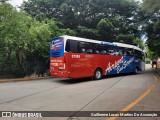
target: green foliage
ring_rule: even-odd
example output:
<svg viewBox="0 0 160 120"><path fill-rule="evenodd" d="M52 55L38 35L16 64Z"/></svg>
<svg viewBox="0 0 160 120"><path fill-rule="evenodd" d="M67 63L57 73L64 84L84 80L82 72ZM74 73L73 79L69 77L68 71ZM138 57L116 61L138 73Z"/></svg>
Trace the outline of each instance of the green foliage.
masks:
<svg viewBox="0 0 160 120"><path fill-rule="evenodd" d="M29 75L35 72L38 74L43 73L48 69L49 65L49 42L51 38L52 32L54 33L55 28L59 29L58 28L56 24L57 23L52 20L48 20L44 21L40 22L26 15L25 13L21 12L17 12L10 4L4 3L0 5L0 13L1 17L0 22L0 31L1 29L0 36L1 36L0 41L1 45L0 50L0 71L4 71L13 73L17 76L22 76ZM56 31L57 33L53 34L56 35L61 34ZM44 22L48 21L48 24ZM49 26L52 24L52 27Z"/></svg>
<svg viewBox="0 0 160 120"><path fill-rule="evenodd" d="M142 7L144 11L148 14L155 13L159 11L160 9L160 1L158 0L143 0L143 2Z"/></svg>
<svg viewBox="0 0 160 120"><path fill-rule="evenodd" d="M139 12L138 3L132 0L43 0L38 0L40 1L34 0L29 0L22 5L22 9L32 16L33 17L39 20L43 20L43 19L55 17L59 21L63 23L64 27L72 29L75 31L80 28L77 27L80 26L84 26L90 29L97 29L97 26L102 19L106 19L107 18L108 25L111 24L115 27L114 30L114 35L123 34L132 34L138 36L139 32L138 28L140 23L136 23L141 17L139 16ZM105 38L106 35L101 35L101 39L107 40L110 38L111 40L108 41L113 41L113 38L109 37L109 38ZM109 31L113 31L113 29Z"/></svg>
<svg viewBox="0 0 160 120"><path fill-rule="evenodd" d="M143 0L143 4L141 5L143 10L145 11L146 15L149 15L148 19L148 23L145 28L146 30L146 32L148 36L147 44L152 54L151 57L156 57L160 56L160 48L159 50L160 46L160 22L159 18L160 12L160 1L158 0Z"/></svg>
<svg viewBox="0 0 160 120"><path fill-rule="evenodd" d="M114 27L112 23L112 22L106 19L101 19L99 23L97 24L97 28L99 32L99 33L102 37L102 40L109 41L113 41L114 39Z"/></svg>
<svg viewBox="0 0 160 120"><path fill-rule="evenodd" d="M135 38L133 41L134 45L135 45L139 47L143 50L145 49L145 45L143 40L138 38Z"/></svg>
<svg viewBox="0 0 160 120"><path fill-rule="evenodd" d="M78 26L77 29L77 36L80 36L81 37L93 39L98 38L99 34L98 36L98 31L96 29L88 28L84 26Z"/></svg>
<svg viewBox="0 0 160 120"><path fill-rule="evenodd" d="M117 41L124 43L130 44L133 43L134 39L135 39L134 36L130 35L120 34L116 37Z"/></svg>
<svg viewBox="0 0 160 120"><path fill-rule="evenodd" d="M16 74L18 72L16 71L21 71L22 75L23 75L23 70L22 72L21 69L21 61L23 58L23 53L25 49L24 49L27 43L25 43L29 37L29 33L28 35L27 31L31 22L31 18L25 15L25 13L19 12L19 13L15 10L13 8L10 4L9 4L4 3L0 4L0 15L1 13L0 28L1 29L0 36L1 36L0 41L3 43L1 49L2 59L0 59L0 65L1 70L6 71L10 71Z"/></svg>
<svg viewBox="0 0 160 120"><path fill-rule="evenodd" d="M154 22L148 26L147 30L148 36L148 38L147 43L150 50L153 51L156 57L160 56L160 48L159 50L160 46L160 20L156 20L158 21Z"/></svg>

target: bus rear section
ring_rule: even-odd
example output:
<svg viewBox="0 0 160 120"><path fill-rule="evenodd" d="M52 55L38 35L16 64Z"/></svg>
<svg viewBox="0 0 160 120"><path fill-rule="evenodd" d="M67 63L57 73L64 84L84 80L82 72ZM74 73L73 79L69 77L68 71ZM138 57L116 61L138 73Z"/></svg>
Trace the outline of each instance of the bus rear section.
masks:
<svg viewBox="0 0 160 120"><path fill-rule="evenodd" d="M53 38L55 39L51 40L50 45L50 73L52 76L59 77L69 77L68 73L66 69L66 65L64 53L64 47L65 41L64 37L56 37L58 38Z"/></svg>

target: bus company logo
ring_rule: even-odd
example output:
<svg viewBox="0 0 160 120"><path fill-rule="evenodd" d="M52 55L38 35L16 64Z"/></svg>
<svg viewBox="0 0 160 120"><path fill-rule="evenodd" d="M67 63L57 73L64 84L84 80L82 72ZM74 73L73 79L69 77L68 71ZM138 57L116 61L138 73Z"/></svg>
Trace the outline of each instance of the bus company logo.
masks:
<svg viewBox="0 0 160 120"><path fill-rule="evenodd" d="M129 60L125 60L124 56L123 58L122 56L121 59L117 61L116 60L114 64L109 63L107 69L106 70L106 74L108 72L109 73L114 70L115 71L117 72L115 73L119 73L125 69L130 63L134 61L134 57Z"/></svg>
<svg viewBox="0 0 160 120"><path fill-rule="evenodd" d="M107 72L111 72L114 68L115 70L123 60L123 57L121 57L121 59L117 61L116 60L114 64L112 64L109 62L106 70L106 74Z"/></svg>

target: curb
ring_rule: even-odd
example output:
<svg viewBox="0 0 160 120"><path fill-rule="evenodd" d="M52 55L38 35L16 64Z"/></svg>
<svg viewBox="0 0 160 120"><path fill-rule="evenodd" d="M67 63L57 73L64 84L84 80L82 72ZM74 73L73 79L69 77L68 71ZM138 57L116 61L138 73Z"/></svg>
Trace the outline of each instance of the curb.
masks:
<svg viewBox="0 0 160 120"><path fill-rule="evenodd" d="M13 82L27 81L41 80L46 79L53 78L50 76L46 77L42 77L28 78L24 78L10 79L0 79L0 83Z"/></svg>

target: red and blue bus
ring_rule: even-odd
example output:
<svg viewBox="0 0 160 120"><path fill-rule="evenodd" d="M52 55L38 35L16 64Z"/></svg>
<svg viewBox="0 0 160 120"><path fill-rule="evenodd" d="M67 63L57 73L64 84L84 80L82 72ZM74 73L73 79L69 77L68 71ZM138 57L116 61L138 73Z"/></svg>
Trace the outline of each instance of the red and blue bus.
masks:
<svg viewBox="0 0 160 120"><path fill-rule="evenodd" d="M50 73L51 75L56 77L71 78L75 78L92 77L95 79L100 79L105 75L119 74L126 73L131 73L135 72L142 71L145 69L144 55L141 49L135 46L121 43L113 42L114 43L101 41L82 38L70 36L67 36L63 35L65 36L60 36L52 39L50 43Z"/></svg>

